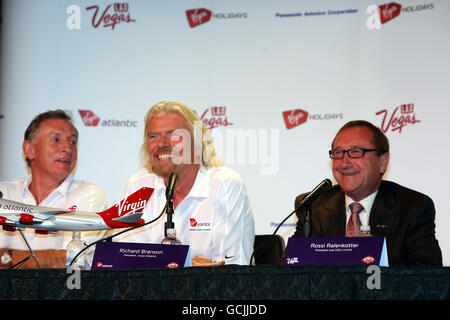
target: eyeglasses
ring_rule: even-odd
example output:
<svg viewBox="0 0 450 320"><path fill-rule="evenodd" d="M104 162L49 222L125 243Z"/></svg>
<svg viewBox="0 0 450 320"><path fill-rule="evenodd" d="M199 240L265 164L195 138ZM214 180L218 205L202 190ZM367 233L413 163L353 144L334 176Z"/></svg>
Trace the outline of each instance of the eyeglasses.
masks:
<svg viewBox="0 0 450 320"><path fill-rule="evenodd" d="M356 148L351 148L353 149L341 150L331 150L329 151L329 155L331 159L342 159L346 153L348 154L349 158L362 158L366 152L370 152L378 150L376 149Z"/></svg>

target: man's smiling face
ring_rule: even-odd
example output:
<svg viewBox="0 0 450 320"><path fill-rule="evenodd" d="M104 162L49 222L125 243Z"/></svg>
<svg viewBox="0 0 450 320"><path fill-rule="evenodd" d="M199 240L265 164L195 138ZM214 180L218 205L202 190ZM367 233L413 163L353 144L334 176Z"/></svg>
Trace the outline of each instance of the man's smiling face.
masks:
<svg viewBox="0 0 450 320"><path fill-rule="evenodd" d="M386 153L379 156L374 152L367 152L360 158L350 158L346 152L342 159L336 159L332 160L333 176L339 184L343 191L355 201L360 201L377 190L381 182L382 175L386 170L390 155ZM333 150L347 150L353 148L359 148L374 149L373 134L370 128L363 126L357 126L345 129L337 136L333 146Z"/></svg>

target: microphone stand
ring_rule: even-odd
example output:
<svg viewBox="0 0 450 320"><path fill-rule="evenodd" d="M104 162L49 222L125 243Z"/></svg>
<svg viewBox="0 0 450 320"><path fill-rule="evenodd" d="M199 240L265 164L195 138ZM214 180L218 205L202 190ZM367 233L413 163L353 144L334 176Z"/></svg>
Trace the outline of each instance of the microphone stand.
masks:
<svg viewBox="0 0 450 320"><path fill-rule="evenodd" d="M165 228L164 233L165 237L161 242L161 244L168 244L177 245L181 244L181 242L176 236L175 224L172 220L172 217L174 213L173 203L172 200L172 196L167 199L166 211L167 217L167 222L165 222L164 226Z"/></svg>
<svg viewBox="0 0 450 320"><path fill-rule="evenodd" d="M306 201L304 205L305 212L305 216L304 231L305 237L311 237L312 224L311 220L312 210L311 211L312 204L310 201Z"/></svg>

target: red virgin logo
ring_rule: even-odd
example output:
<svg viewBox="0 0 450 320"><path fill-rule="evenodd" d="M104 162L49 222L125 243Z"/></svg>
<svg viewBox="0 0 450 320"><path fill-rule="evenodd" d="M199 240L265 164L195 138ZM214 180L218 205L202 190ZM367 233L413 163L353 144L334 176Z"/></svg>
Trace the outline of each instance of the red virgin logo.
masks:
<svg viewBox="0 0 450 320"><path fill-rule="evenodd" d="M285 123L287 129L290 129L303 123L307 121L308 117L308 112L301 109L297 109L293 110L285 111L282 113Z"/></svg>
<svg viewBox="0 0 450 320"><path fill-rule="evenodd" d="M194 218L190 218L190 226L192 227L196 227L197 226L197 222Z"/></svg>
<svg viewBox="0 0 450 320"><path fill-rule="evenodd" d="M100 119L96 114L89 110L79 110L80 115L85 126L98 126Z"/></svg>
<svg viewBox="0 0 450 320"><path fill-rule="evenodd" d="M416 119L414 111L414 104L403 104L396 107L390 116L388 110L384 109L376 113L376 115L380 115L383 117L381 125L382 132L386 132L390 129L392 132L397 131L401 134L403 127L409 125L413 125L421 121Z"/></svg>
<svg viewBox="0 0 450 320"><path fill-rule="evenodd" d="M393 2L385 4L379 6L380 22L383 24L391 20L399 15L401 11L402 6L400 4Z"/></svg>
<svg viewBox="0 0 450 320"><path fill-rule="evenodd" d="M196 9L186 10L186 15L188 20L189 26L192 28L210 21L212 15L212 11L209 10L204 8L200 8Z"/></svg>
<svg viewBox="0 0 450 320"><path fill-rule="evenodd" d="M98 5L94 5L86 8L86 10L95 10L92 19L92 27L97 28L102 24L104 28L111 27L112 31L117 24L124 22L125 23L135 22L136 20L132 19L128 11L129 7L129 3L114 3L114 5L108 5L100 16L98 16L99 10L100 10ZM113 7L113 11L110 10L111 7Z"/></svg>

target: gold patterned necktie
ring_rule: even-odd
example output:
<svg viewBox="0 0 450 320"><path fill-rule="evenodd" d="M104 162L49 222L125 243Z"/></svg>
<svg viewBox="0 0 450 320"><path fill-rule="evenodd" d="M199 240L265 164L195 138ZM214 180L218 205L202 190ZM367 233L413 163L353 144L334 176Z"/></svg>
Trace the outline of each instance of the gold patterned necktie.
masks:
<svg viewBox="0 0 450 320"><path fill-rule="evenodd" d="M357 237L360 235L360 231L361 223L359 216L359 212L363 210L364 208L361 204L357 202L354 202L350 204L351 215L348 222L347 226L346 235L348 237Z"/></svg>

